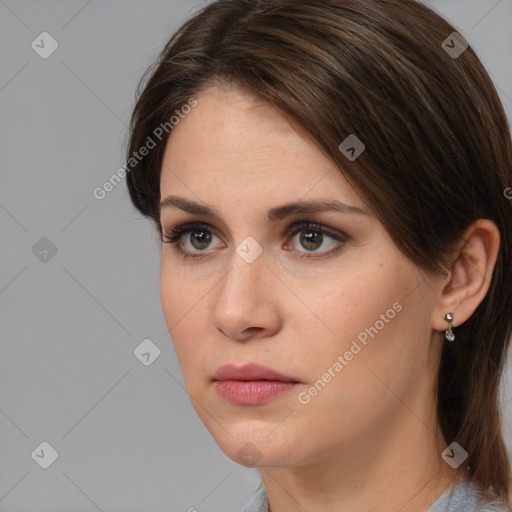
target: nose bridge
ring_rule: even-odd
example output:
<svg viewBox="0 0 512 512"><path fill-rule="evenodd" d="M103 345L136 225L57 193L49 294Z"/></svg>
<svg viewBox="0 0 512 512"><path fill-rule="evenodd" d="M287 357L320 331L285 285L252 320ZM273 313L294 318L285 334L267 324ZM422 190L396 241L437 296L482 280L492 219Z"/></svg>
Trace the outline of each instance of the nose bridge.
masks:
<svg viewBox="0 0 512 512"><path fill-rule="evenodd" d="M255 257L254 249L245 242L242 242L233 253L230 263L230 269L221 283L220 290L220 295L217 302L225 301L230 308L236 306L241 310L246 303L249 308L249 303L258 301L264 297L259 297L261 292L260 287L262 283L263 274L267 271L265 262L262 253Z"/></svg>
<svg viewBox="0 0 512 512"><path fill-rule="evenodd" d="M267 263L262 251L258 250L252 241L246 241L239 244L233 253L230 262L230 268L219 285L213 308L213 320L214 327L232 338L244 338L247 328L258 328L250 331L263 331L267 332L277 326L277 313L272 292L266 274L270 271L266 268Z"/></svg>

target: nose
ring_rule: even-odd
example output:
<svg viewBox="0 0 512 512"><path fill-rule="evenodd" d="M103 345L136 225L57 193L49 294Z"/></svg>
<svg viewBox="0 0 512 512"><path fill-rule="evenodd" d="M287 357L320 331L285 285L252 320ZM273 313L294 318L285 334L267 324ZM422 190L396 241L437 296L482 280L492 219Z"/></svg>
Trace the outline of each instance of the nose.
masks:
<svg viewBox="0 0 512 512"><path fill-rule="evenodd" d="M214 296L215 303L212 314L212 324L215 329L225 336L234 340L242 341L273 336L280 330L282 321L279 300L279 292L276 288L275 277L267 267L268 262L264 252L254 261L249 263L233 251L229 270L216 288L218 293Z"/></svg>

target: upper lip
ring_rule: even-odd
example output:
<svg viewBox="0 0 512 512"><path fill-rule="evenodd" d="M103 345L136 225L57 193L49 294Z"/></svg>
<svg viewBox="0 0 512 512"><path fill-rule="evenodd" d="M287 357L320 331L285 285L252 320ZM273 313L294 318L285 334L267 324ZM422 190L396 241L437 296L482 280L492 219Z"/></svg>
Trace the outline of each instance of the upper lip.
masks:
<svg viewBox="0 0 512 512"><path fill-rule="evenodd" d="M213 380L238 380L243 381L266 380L289 382L297 382L297 380L270 368L254 363L249 363L239 366L232 364L227 364L219 367L214 374Z"/></svg>

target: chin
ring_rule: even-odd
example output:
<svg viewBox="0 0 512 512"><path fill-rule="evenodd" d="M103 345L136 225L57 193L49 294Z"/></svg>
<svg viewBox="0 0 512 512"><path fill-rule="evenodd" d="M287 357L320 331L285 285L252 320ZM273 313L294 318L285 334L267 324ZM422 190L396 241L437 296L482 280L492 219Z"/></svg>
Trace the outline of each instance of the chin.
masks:
<svg viewBox="0 0 512 512"><path fill-rule="evenodd" d="M247 467L280 467L294 465L298 462L294 460L297 456L297 443L292 435L284 429L279 434L273 431L276 427L275 423L270 424L266 422L256 421L246 421L233 425L225 425L227 432L219 426L207 426L214 439L222 451L230 458L237 463Z"/></svg>

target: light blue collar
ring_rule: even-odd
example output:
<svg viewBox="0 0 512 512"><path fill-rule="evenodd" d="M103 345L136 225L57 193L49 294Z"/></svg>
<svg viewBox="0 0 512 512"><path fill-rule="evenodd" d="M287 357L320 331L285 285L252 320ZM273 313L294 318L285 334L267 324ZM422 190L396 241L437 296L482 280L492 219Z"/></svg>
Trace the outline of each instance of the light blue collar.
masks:
<svg viewBox="0 0 512 512"><path fill-rule="evenodd" d="M478 487L474 484L468 481L462 481L447 488L442 494L429 508L427 512L512 512L502 500L497 500L479 503L480 493ZM262 482L260 482L249 502L243 510L243 512L269 512L268 499Z"/></svg>

